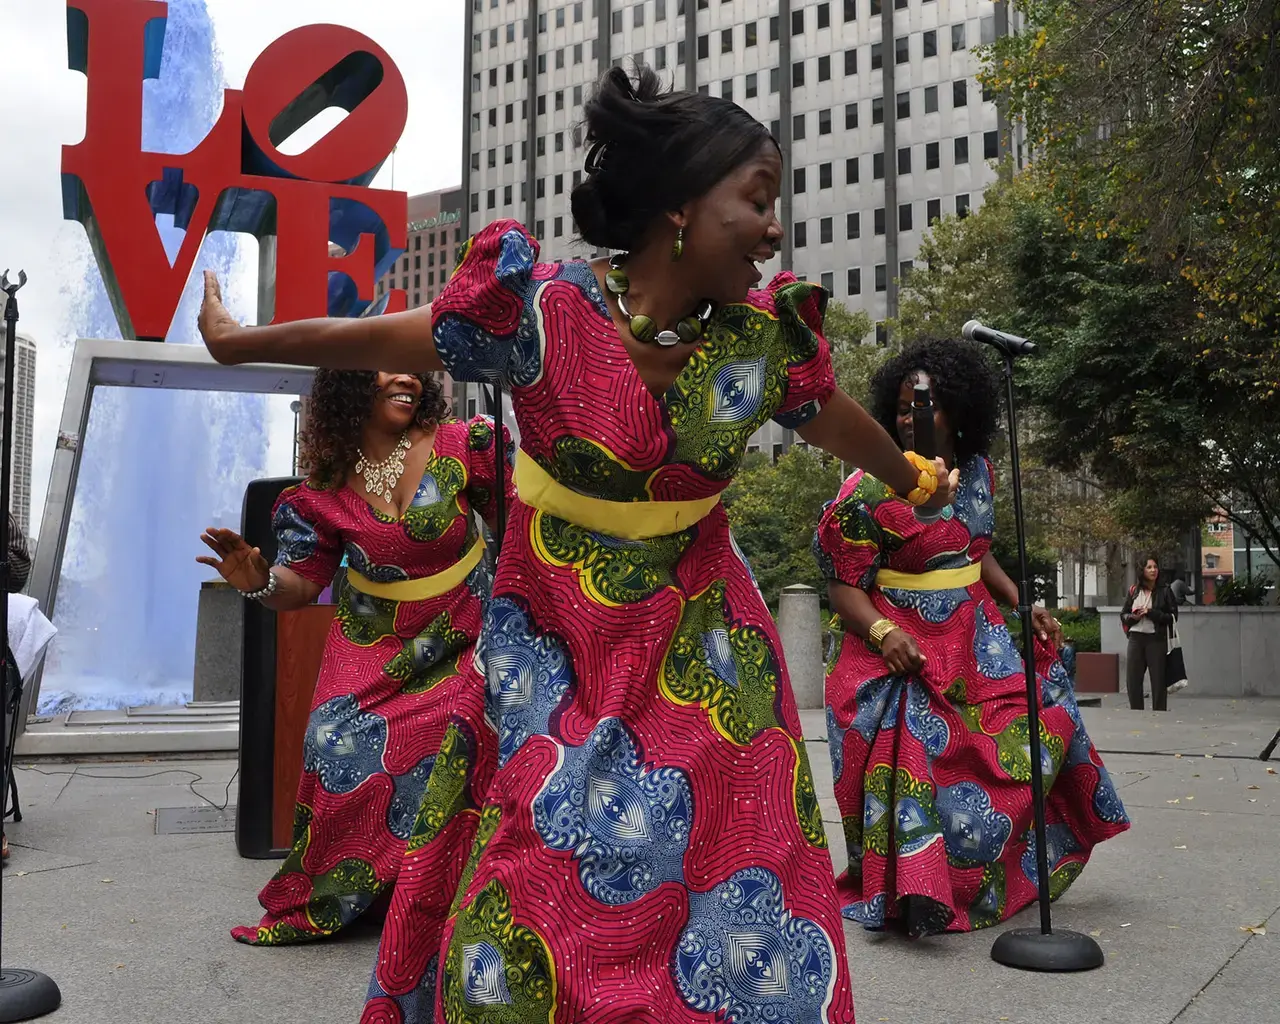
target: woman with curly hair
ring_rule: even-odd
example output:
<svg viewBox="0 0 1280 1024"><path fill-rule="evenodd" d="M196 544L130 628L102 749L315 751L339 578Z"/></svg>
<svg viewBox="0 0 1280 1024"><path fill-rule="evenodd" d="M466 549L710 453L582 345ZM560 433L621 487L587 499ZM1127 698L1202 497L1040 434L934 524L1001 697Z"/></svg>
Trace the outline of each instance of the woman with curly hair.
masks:
<svg viewBox="0 0 1280 1024"><path fill-rule="evenodd" d="M1017 607L1019 591L992 556L995 476L987 454L997 428L998 386L981 350L967 342L933 341L912 346L884 364L872 379L871 413L905 448L912 443L912 388L926 382L932 394L937 454L960 474L955 503L938 518L925 521L902 503L890 500L884 483L861 471L851 475L821 518L815 546L844 634L825 681L829 745L848 854L848 871L837 881L844 916L874 930L891 927L913 935L987 927L1016 914L1037 897L1024 666L995 602ZM1036 659L1042 694L1042 743L1052 895L1056 900L1080 873L1094 845L1129 828L1126 813L1084 726L1060 657L1061 627L1044 608L1032 609L1037 638Z"/></svg>
<svg viewBox="0 0 1280 1024"><path fill-rule="evenodd" d="M407 890L392 901L383 941L401 969L411 970L415 956L434 945L476 829L479 807L496 763L495 737L484 723L484 681L474 650L491 587L474 510L491 519L496 475L493 427L490 420L448 421L440 384L430 375L321 370L316 376L301 450L310 478L280 494L273 515L279 551L274 567L232 530L209 528L201 538L214 555L200 557L247 597L279 612L309 605L330 584L345 555L348 576L324 650L306 732L291 852L258 897L266 912L259 925L233 929L234 938L255 945L281 945L321 939L348 926L395 887ZM394 907L425 889L442 899L434 937L408 935L396 927Z"/></svg>

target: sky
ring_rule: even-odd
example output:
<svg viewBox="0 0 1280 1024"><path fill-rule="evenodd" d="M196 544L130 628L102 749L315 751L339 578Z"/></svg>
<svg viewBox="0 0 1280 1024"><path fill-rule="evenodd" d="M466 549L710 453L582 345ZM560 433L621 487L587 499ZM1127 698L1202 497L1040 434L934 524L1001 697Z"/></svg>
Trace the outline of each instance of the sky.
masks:
<svg viewBox="0 0 1280 1024"><path fill-rule="evenodd" d="M65 312L64 289L75 286L91 256L83 227L62 217L60 185L61 147L83 139L86 77L67 68L66 19L64 0L3 0L4 59L0 63L0 247L0 269L25 269L30 281L19 295L20 331L33 337L38 347L32 490L32 532L37 532L75 338ZM228 88L240 88L256 56L280 35L300 25L326 23L347 25L373 38L391 55L405 79L409 94L408 121L393 164L385 164L374 186L416 193L455 186L460 182L464 0L396 0L375 4L338 0L207 0L218 38ZM288 451L292 421L284 401L273 408L269 425L273 451ZM328 127L318 119L309 127L314 133ZM293 142L306 142L303 129Z"/></svg>

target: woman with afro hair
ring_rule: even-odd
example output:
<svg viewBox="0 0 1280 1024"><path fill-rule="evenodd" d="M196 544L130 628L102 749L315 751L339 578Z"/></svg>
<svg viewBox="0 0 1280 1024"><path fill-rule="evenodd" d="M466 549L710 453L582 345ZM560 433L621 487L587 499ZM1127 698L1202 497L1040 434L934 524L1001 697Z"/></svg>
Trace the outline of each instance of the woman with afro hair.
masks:
<svg viewBox="0 0 1280 1024"><path fill-rule="evenodd" d="M495 737L484 721L485 681L474 652L491 586L475 511L491 521L496 495L495 432L488 418L448 422L441 386L431 375L319 370L316 376L301 448L309 479L282 492L273 512L279 552L274 567L231 530L209 528L201 538L214 554L200 558L245 595L278 612L308 605L333 579L345 556L348 571L321 663L305 737L291 852L258 897L266 912L259 925L234 929L237 940L256 945L284 945L330 937L391 896L380 959L394 960L393 974L421 974L434 950L476 829L479 808L496 763ZM434 921L435 935L399 928L409 903L427 904L440 902Z"/></svg>
<svg viewBox="0 0 1280 1024"><path fill-rule="evenodd" d="M954 504L929 522L889 494L882 482L862 472L853 473L821 517L815 548L844 631L826 679L827 719L836 793L846 836L849 870L837 881L844 916L872 930L891 928L913 936L986 927L1007 919L1037 898L1024 664L996 605L1018 605L1018 590L990 553L994 523L994 473L987 453L997 430L998 386L981 350L968 342L930 341L910 347L884 364L873 379L870 412L905 447L912 445L912 388L928 383L935 410L936 453L959 475ZM1129 828L1126 812L1086 732L1060 656L1061 628L1044 608L1035 608L1036 660L1042 695L1042 744L1052 897L1059 897L1082 870L1094 845Z"/></svg>

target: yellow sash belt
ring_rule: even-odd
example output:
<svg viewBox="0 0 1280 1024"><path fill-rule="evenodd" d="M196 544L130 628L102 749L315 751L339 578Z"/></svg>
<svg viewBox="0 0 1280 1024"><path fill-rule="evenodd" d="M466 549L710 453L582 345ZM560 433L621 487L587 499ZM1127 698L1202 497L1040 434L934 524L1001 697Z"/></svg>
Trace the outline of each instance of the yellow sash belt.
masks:
<svg viewBox="0 0 1280 1024"><path fill-rule="evenodd" d="M519 449L516 459L514 477L519 500L526 505L597 533L630 540L644 540L675 533L693 526L707 515L720 501L719 495L697 500L625 502L597 498L581 494L558 482L524 451Z"/></svg>
<svg viewBox="0 0 1280 1024"><path fill-rule="evenodd" d="M481 561L485 548L485 542L481 536L460 560L438 573L423 578L383 583L371 580L351 568L347 569L347 580L354 589L371 597L402 602L419 601L441 596L460 584Z"/></svg>
<svg viewBox="0 0 1280 1024"><path fill-rule="evenodd" d="M876 584L883 589L901 589L923 591L934 591L967 588L981 580L981 566L979 562L964 567L952 569L941 569L918 574L908 573L885 569L876 573Z"/></svg>

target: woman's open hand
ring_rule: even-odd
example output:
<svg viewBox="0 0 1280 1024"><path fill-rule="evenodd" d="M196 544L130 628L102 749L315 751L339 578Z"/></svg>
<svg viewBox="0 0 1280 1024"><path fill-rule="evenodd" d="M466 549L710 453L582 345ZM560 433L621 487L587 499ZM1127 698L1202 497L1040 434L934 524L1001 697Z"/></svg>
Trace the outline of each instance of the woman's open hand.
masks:
<svg viewBox="0 0 1280 1024"><path fill-rule="evenodd" d="M219 282L214 272L206 270L204 274L204 295L198 319L199 330L207 349L219 363L230 364L235 362L234 347L237 336L245 329L231 315L223 304Z"/></svg>
<svg viewBox="0 0 1280 1024"><path fill-rule="evenodd" d="M242 593L252 593L266 587L270 578L270 568L259 548L250 546L239 534L232 530L210 527L201 536L202 541L218 557L198 556L197 561L215 569L225 581Z"/></svg>

